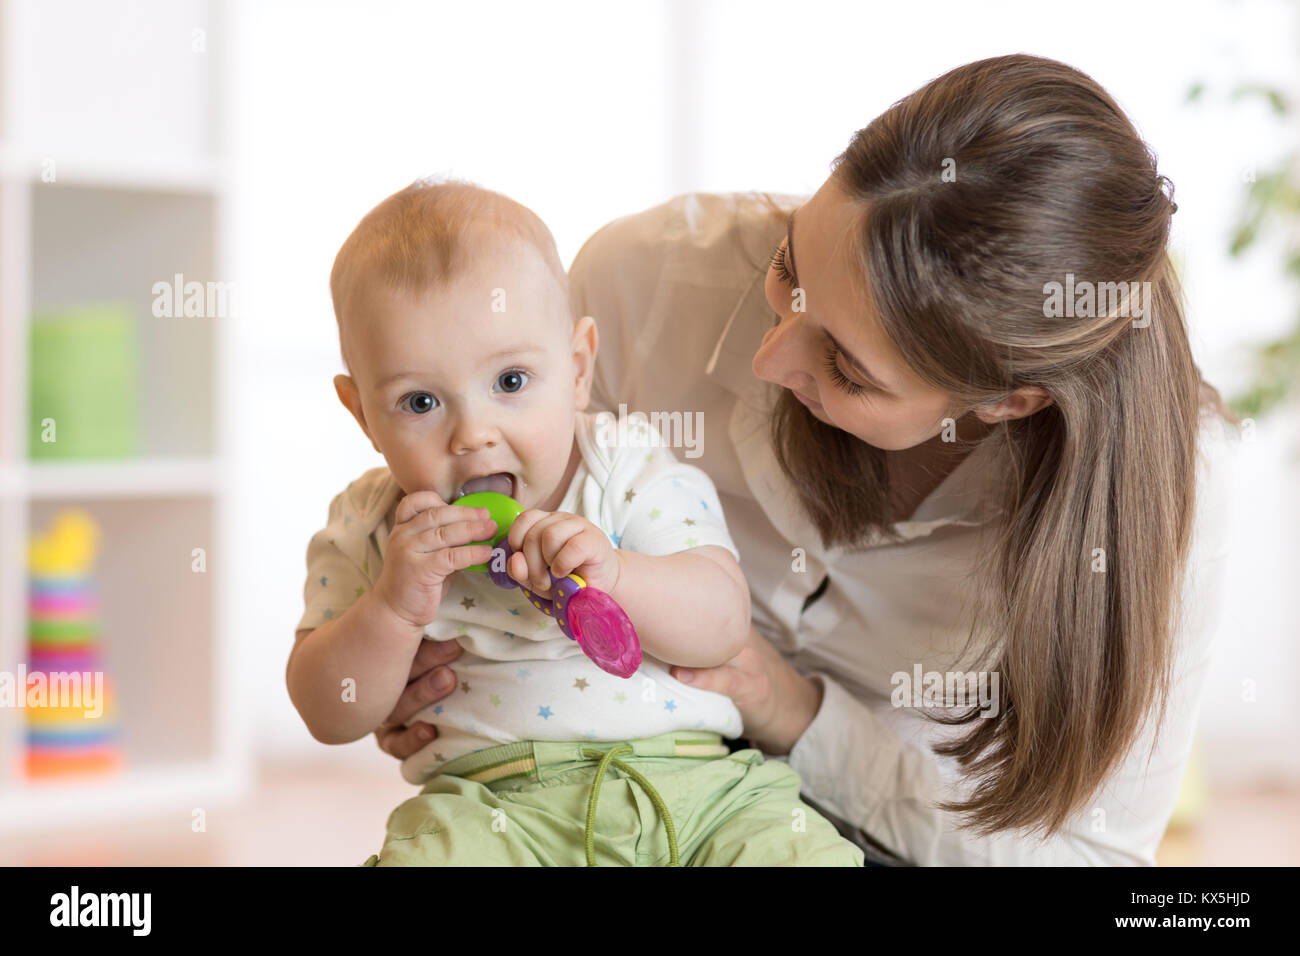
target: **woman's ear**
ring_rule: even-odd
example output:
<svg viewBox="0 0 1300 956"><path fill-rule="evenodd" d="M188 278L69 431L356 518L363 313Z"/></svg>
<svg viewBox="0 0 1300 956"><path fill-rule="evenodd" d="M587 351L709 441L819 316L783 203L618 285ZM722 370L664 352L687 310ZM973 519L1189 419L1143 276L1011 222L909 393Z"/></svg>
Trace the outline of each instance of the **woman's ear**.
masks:
<svg viewBox="0 0 1300 956"><path fill-rule="evenodd" d="M575 403L578 410L584 410L589 404L596 357L598 350L598 335L594 318L590 316L584 316L575 322L571 344L575 370Z"/></svg>
<svg viewBox="0 0 1300 956"><path fill-rule="evenodd" d="M348 375L340 374L335 376L333 380L337 395L342 403L351 413L356 420L376 451L382 455L382 451L376 443L367 426L359 393L354 381Z"/></svg>
<svg viewBox="0 0 1300 956"><path fill-rule="evenodd" d="M1053 400L1049 393L1037 386L1026 386L1018 389L999 402L993 405L977 406L973 409L978 419L987 424L993 424L1002 421L1018 419L1032 414L1051 404Z"/></svg>

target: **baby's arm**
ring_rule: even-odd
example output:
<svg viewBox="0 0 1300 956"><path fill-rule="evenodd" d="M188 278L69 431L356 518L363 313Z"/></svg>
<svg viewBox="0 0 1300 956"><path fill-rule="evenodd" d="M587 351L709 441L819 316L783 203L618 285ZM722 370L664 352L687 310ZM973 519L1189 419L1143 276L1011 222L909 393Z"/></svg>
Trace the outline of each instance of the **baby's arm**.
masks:
<svg viewBox="0 0 1300 956"><path fill-rule="evenodd" d="M323 743L348 743L372 733L392 712L407 683L426 623L435 619L448 575L491 557L491 546L469 544L496 530L485 509L444 504L434 491L420 491L404 497L398 504L381 574L374 588L364 593L340 616L302 636L290 657L286 675L290 696L312 735Z"/></svg>
<svg viewBox="0 0 1300 956"><path fill-rule="evenodd" d="M574 572L595 588L606 591L627 612L644 650L665 663L691 667L716 667L737 655L749 636L750 600L746 579L732 554L719 545L706 545L658 556L614 548L609 536L587 519L571 513L527 510L516 519L507 537L514 553L505 570L524 586L548 597L549 572L560 578Z"/></svg>
<svg viewBox="0 0 1300 956"><path fill-rule="evenodd" d="M408 679L411 663L423 637L423 629L400 618L375 589L362 594L344 614L307 633L295 646L289 660L286 676L290 698L314 738L326 744L348 743L370 734L391 713Z"/></svg>
<svg viewBox="0 0 1300 956"><path fill-rule="evenodd" d="M744 575L734 557L722 546L709 545L667 555L655 556L622 550L616 552L621 567L617 584L610 593L628 615L636 629L644 650L665 663L690 667L717 667L734 657L746 642L750 627L750 595Z"/></svg>

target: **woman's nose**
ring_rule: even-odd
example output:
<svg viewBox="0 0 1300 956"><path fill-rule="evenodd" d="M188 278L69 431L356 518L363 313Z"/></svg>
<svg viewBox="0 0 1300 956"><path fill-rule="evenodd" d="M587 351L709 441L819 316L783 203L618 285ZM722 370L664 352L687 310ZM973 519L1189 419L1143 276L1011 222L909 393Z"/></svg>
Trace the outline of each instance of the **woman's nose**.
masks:
<svg viewBox="0 0 1300 956"><path fill-rule="evenodd" d="M813 377L805 370L803 350L802 319L797 313L792 316L782 316L775 327L766 332L752 362L753 371L761 379L789 388L806 388Z"/></svg>

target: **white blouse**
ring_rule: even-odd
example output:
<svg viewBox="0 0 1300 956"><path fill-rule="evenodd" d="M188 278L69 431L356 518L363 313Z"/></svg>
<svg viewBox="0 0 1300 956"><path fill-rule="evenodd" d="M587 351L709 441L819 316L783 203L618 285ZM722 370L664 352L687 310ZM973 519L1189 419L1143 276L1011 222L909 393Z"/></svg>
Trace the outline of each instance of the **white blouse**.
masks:
<svg viewBox="0 0 1300 956"><path fill-rule="evenodd" d="M983 490L992 443L981 444L923 501L910 520L898 523L902 543L875 542L864 550L825 549L776 461L768 437L768 411L779 388L755 377L750 362L775 315L763 294L767 258L785 234L785 218L770 215L757 194L688 194L602 227L581 248L571 268L573 309L595 318L600 336L592 401L597 409L686 417L703 425L688 459L712 477L751 588L754 626L801 672L820 682L824 692L820 711L786 758L803 780L805 796L873 858L923 864L1151 864L1174 805L1189 752L1218 616L1219 581L1225 555L1224 467L1228 442L1221 425L1202 429L1196 521L1169 713L1155 753L1149 730L1084 811L1045 842L1017 831L982 837L957 829L958 817L933 805L970 793L954 759L936 757L928 745L970 731L936 724L920 709L891 705L895 675L978 669L956 659L969 625L965 576L984 556L976 550L979 526L988 517ZM774 196L788 210L800 197ZM826 576L827 588L804 609Z"/></svg>

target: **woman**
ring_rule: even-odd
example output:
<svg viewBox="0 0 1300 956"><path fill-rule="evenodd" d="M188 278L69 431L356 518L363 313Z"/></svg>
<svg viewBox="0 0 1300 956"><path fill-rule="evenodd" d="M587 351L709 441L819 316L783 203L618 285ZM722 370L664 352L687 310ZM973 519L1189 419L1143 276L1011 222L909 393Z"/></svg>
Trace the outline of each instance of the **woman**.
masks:
<svg viewBox="0 0 1300 956"><path fill-rule="evenodd" d="M1149 152L1115 102L1087 76L1059 62L1019 55L974 62L930 82L858 132L811 199L691 194L609 224L589 239L571 268L575 310L596 317L602 338L595 396L606 409L703 415L705 441L689 453L715 482L753 594L753 626L748 647L724 667L672 675L733 697L751 744L800 772L807 797L875 860L923 864L1152 863L1186 763L1215 622L1214 579L1222 560L1219 475L1226 411L1191 359L1176 275L1166 250L1173 205ZM403 758L433 729L400 723L440 696L433 681L459 651L453 642L425 642L404 698L379 735L381 748Z"/></svg>

